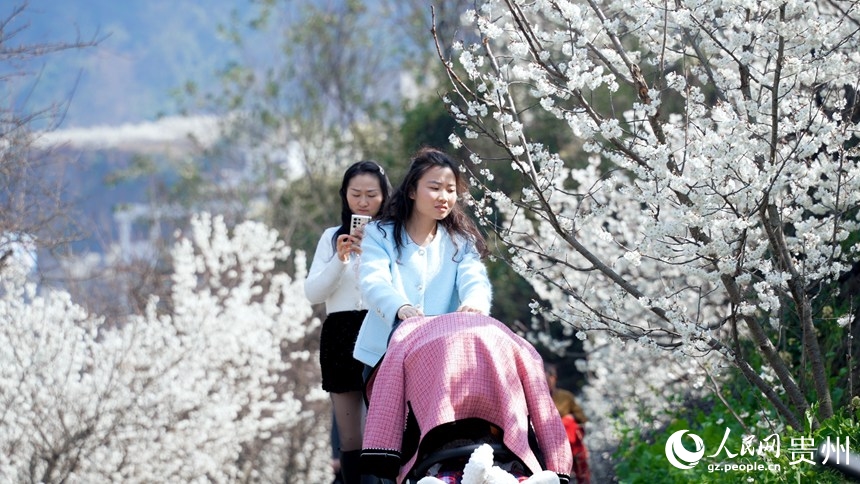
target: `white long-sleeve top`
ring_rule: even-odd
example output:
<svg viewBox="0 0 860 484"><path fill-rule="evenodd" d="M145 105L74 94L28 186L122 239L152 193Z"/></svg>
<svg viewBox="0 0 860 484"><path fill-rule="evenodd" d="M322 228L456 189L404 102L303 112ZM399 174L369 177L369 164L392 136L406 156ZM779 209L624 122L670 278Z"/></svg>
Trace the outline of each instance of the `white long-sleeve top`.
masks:
<svg viewBox="0 0 860 484"><path fill-rule="evenodd" d="M343 311L363 310L362 295L358 284L359 276L358 268L359 258L352 253L348 262L343 262L337 256L332 244L332 237L339 227L327 228L323 233L318 243L311 266L304 284L305 295L312 304L325 303L327 314Z"/></svg>

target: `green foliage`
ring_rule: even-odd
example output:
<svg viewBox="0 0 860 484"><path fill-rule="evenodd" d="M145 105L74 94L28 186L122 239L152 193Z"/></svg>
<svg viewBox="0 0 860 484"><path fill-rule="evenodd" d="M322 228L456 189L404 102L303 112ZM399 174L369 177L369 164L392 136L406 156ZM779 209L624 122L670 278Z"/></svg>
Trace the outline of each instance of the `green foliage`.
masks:
<svg viewBox="0 0 860 484"><path fill-rule="evenodd" d="M804 482L837 483L848 482L847 478L836 471L819 464L810 463L804 459L814 460L813 456L798 449L807 449L806 445L818 447L825 443L831 446L843 446L847 445L847 449L856 453L851 446L856 446L856 439L860 434L860 410L856 407L841 407L833 417L822 422L819 427L812 427L814 411L809 412L807 420L807 427L804 432L799 432L789 428L783 433L783 451L778 458L772 458L769 462L780 466L782 472L772 475L770 479L761 482L785 483ZM826 458L835 460L835 451ZM797 463L802 457L804 462Z"/></svg>
<svg viewBox="0 0 860 484"><path fill-rule="evenodd" d="M291 182L278 201L273 217L273 226L277 227L285 241L295 250L304 250L310 259L313 254L321 233L327 228L340 224L340 217L341 205L338 192L341 181L341 174L325 178L321 178L309 184L304 179Z"/></svg>
<svg viewBox="0 0 860 484"><path fill-rule="evenodd" d="M449 136L456 131L460 131L455 121L448 113L443 102L435 97L415 105L404 113L404 118L401 126L402 150L406 153L411 153L424 146L430 146L445 150L450 150Z"/></svg>
<svg viewBox="0 0 860 484"><path fill-rule="evenodd" d="M656 431L644 433L634 428L619 428L622 439L615 455L617 476L622 483L652 483L657 475L661 483L682 483L697 482L720 483L752 482L763 483L847 483L845 476L814 462L814 448L830 440L831 444L846 445L846 439L850 438L849 451L860 431L860 399L855 399L858 405L844 407L833 417L813 428L811 416L804 432L799 432L778 422L774 411L764 406L757 392L735 374L721 390L722 400L713 393L697 401L680 402L665 413L652 417L670 422L667 426ZM671 464L667 457L667 442L674 432L689 430L680 440L688 451L695 451L695 443L690 433L700 437L704 445L702 458L691 469L680 469ZM778 456L776 450L777 441L779 448Z"/></svg>
<svg viewBox="0 0 860 484"><path fill-rule="evenodd" d="M816 419L817 405L813 404L807 415L807 426L802 432L778 422L774 410L767 405L757 390L749 386L739 373L731 375L717 394L713 393L697 401L685 402L660 415L653 415L654 419L671 422L665 429L649 433L630 428L619 429L622 437L618 452L616 472L621 482L646 482L659 472L662 482L719 482L732 483L750 479L754 482L779 483L813 482L832 483L846 482L845 477L830 469L802 459L813 460L811 450L828 441L845 445L846 438L860 438L860 398L855 396L849 404L851 381L851 347L847 343L851 327L841 327L836 321L857 305L857 293L845 288L854 282L850 275L839 282L842 287L821 288L815 302L816 328L828 372L832 399L838 410L833 417L822 421ZM666 442L672 433L685 429L702 438L706 451L700 462L691 469L678 469L670 464L666 456ZM780 340L780 355L793 365L805 364L800 335L793 310L784 311L782 324L786 335ZM753 436L753 449L773 435L779 436L781 447L779 455L774 452L741 455L743 436ZM762 364L760 355L753 351L749 341L740 341L741 351L749 356L749 364L758 369ZM725 448L736 455L732 456L724 452L713 455L726 436ZM693 450L693 441L685 436L683 442L688 450ZM807 398L814 403L816 396L807 384ZM734 469L724 470L726 464L739 466Z"/></svg>

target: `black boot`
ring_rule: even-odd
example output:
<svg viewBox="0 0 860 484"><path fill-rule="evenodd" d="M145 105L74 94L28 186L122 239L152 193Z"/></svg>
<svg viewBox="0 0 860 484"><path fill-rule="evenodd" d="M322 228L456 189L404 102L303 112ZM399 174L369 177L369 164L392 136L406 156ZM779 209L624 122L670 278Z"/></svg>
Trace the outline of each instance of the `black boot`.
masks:
<svg viewBox="0 0 860 484"><path fill-rule="evenodd" d="M341 451L341 472L344 484L379 484L382 482L374 476L365 474L361 474L359 459L361 450L355 450L353 451Z"/></svg>
<svg viewBox="0 0 860 484"><path fill-rule="evenodd" d="M342 451L340 456L341 466L341 472L344 484L361 484L361 477L359 465L360 450L355 450L351 451Z"/></svg>

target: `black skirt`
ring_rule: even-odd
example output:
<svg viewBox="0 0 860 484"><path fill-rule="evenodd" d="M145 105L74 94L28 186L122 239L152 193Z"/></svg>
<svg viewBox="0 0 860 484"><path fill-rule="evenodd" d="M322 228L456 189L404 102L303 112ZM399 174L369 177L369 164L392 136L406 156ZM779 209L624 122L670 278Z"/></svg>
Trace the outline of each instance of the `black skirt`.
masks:
<svg viewBox="0 0 860 484"><path fill-rule="evenodd" d="M364 367L363 363L353 358L353 352L358 333L367 311L348 311L331 313L326 317L321 330L320 353L320 362L322 378L322 388L329 393L340 393L363 390L363 379L362 374Z"/></svg>

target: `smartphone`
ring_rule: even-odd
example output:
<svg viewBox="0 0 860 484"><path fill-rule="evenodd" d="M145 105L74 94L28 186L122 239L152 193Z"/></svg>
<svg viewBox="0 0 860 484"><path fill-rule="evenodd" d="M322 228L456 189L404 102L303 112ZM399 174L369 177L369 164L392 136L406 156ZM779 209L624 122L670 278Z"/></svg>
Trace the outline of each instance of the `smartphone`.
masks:
<svg viewBox="0 0 860 484"><path fill-rule="evenodd" d="M371 220L372 216L352 214L351 218L350 235L354 235L358 229L363 227Z"/></svg>

